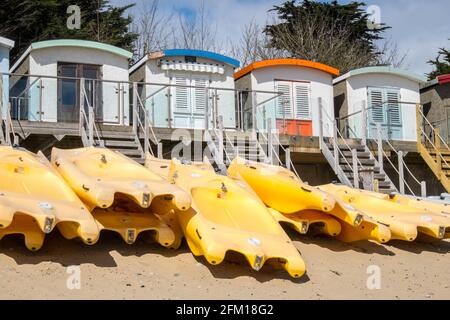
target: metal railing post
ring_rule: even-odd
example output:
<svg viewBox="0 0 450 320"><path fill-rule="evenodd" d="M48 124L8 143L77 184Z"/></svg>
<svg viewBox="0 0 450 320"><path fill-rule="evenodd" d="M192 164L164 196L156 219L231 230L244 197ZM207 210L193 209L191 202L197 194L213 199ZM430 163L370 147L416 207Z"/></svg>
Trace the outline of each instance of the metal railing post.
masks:
<svg viewBox="0 0 450 320"><path fill-rule="evenodd" d="M3 114L3 104L4 100L3 81L3 75L0 75L0 144L4 144L6 143L3 130L4 123Z"/></svg>
<svg viewBox="0 0 450 320"><path fill-rule="evenodd" d="M252 91L252 133L253 137L256 137L257 127L257 119L256 115L257 101L257 97L256 92Z"/></svg>
<svg viewBox="0 0 450 320"><path fill-rule="evenodd" d="M378 161L380 168L381 171L385 170L384 169L384 157L383 142L381 125L382 124L378 123L376 125L377 134L378 156Z"/></svg>
<svg viewBox="0 0 450 320"><path fill-rule="evenodd" d="M436 159L438 172L441 173L442 171L442 166L441 149L440 130L439 128L435 128L434 131L434 136L436 151Z"/></svg>
<svg viewBox="0 0 450 320"><path fill-rule="evenodd" d="M11 117L10 115L11 109L9 101L7 104L6 111L5 134L6 144L10 146L11 144L11 138L10 123Z"/></svg>
<svg viewBox="0 0 450 320"><path fill-rule="evenodd" d="M149 117L148 110L146 109L144 109L144 143L145 153L149 151L150 150L149 133Z"/></svg>
<svg viewBox="0 0 450 320"><path fill-rule="evenodd" d="M89 110L89 114L88 118L89 124L89 145L92 146L94 145L94 121L95 117L94 112L92 107L90 107Z"/></svg>
<svg viewBox="0 0 450 320"><path fill-rule="evenodd" d="M291 155L290 148L286 148L285 150L285 154L286 168L289 170L291 170Z"/></svg>
<svg viewBox="0 0 450 320"><path fill-rule="evenodd" d="M168 124L168 128L172 128L172 87L168 86L170 87L167 87L167 92L168 114L168 120L167 118Z"/></svg>
<svg viewBox="0 0 450 320"><path fill-rule="evenodd" d="M273 144L272 127L271 118L268 118L267 121L267 137L268 137L267 141L268 155L268 159L269 163L273 165Z"/></svg>
<svg viewBox="0 0 450 320"><path fill-rule="evenodd" d="M80 129L81 131L81 127L84 121L83 117L83 113L85 113L85 109L84 108L85 104L84 97L83 89L84 87L84 83L85 79L84 78L80 78L80 95L79 99L80 103Z"/></svg>
<svg viewBox="0 0 450 320"><path fill-rule="evenodd" d="M427 182L423 181L421 183L421 196L425 198L426 196L427 198L427 192L426 183Z"/></svg>
<svg viewBox="0 0 450 320"><path fill-rule="evenodd" d="M223 125L223 118L224 117L220 116L218 118L218 135L217 133L218 139L218 149L220 161L222 161L218 164L221 165L223 164L224 154L224 148Z"/></svg>
<svg viewBox="0 0 450 320"><path fill-rule="evenodd" d="M357 149L352 149L352 159L353 171L354 187L358 189L359 187L359 181L358 166Z"/></svg>
<svg viewBox="0 0 450 320"><path fill-rule="evenodd" d="M318 98L319 112L319 142L320 148L322 151L323 147L323 122L323 117L322 102L322 98L320 97Z"/></svg>
<svg viewBox="0 0 450 320"><path fill-rule="evenodd" d="M205 130L208 130L209 128L210 119L209 114L211 108L212 110L211 104L213 103L212 101L212 97L211 97L209 88L205 88L206 101L205 120Z"/></svg>
<svg viewBox="0 0 450 320"><path fill-rule="evenodd" d="M334 154L334 158L335 172L337 174L339 170L339 155L338 136L336 122L336 120L334 120L333 125L333 143L334 151L333 149Z"/></svg>
<svg viewBox="0 0 450 320"><path fill-rule="evenodd" d="M399 173L399 190L401 194L405 194L405 189L404 170L404 159L403 151L398 151L398 161L399 169L398 167Z"/></svg>
<svg viewBox="0 0 450 320"><path fill-rule="evenodd" d="M366 145L367 143L367 135L369 128L368 129L367 112L367 105L366 100L363 100L362 103L362 141L363 145Z"/></svg>
<svg viewBox="0 0 450 320"><path fill-rule="evenodd" d="M159 159L163 159L163 145L160 141L157 145L157 156Z"/></svg>
<svg viewBox="0 0 450 320"><path fill-rule="evenodd" d="M132 85L133 89L133 102L132 109L133 107L132 119L133 123L132 125L133 131L134 133L138 133L138 129L137 118L139 114L138 101L138 89L136 81L135 83L134 81Z"/></svg>
<svg viewBox="0 0 450 320"><path fill-rule="evenodd" d="M39 112L38 110L39 116L39 121L42 121L43 107L43 89L42 78L40 78L38 87L39 89Z"/></svg>

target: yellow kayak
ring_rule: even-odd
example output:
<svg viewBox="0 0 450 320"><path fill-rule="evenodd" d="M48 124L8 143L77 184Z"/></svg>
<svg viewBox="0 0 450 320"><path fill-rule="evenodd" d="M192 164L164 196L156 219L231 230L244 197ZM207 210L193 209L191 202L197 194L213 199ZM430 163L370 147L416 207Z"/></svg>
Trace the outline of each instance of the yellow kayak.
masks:
<svg viewBox="0 0 450 320"><path fill-rule="evenodd" d="M450 204L436 202L428 200L425 198L420 198L399 194L389 195L371 192L361 191L365 194L403 206L409 210L416 211L420 218L421 222L425 221L438 223L441 227L440 234L444 234L442 238L439 234L438 239L445 238L445 239L450 238ZM425 228L421 233L428 235L428 232ZM434 235L429 235L431 237L436 239ZM419 231L423 228L419 225Z"/></svg>
<svg viewBox="0 0 450 320"><path fill-rule="evenodd" d="M167 247L174 247L176 240L176 236L164 219L160 217L174 210L185 211L190 207L190 198L188 194L177 187L169 183L159 176L123 155L104 148L88 148L69 150L62 150L54 148L52 152L52 163L64 178L68 184L87 205L95 218L99 223L100 228L116 232L129 244L134 243L140 233L146 231L154 232L156 241Z"/></svg>
<svg viewBox="0 0 450 320"><path fill-rule="evenodd" d="M48 160L40 153L36 155L27 151L5 147L0 147L0 200L0 239L7 235L14 234L20 234L24 236L26 245L28 249L35 251L41 248L46 234L50 233L56 226L64 237L68 239L79 238L86 244L94 244L99 238L99 227L87 208L53 168Z"/></svg>
<svg viewBox="0 0 450 320"><path fill-rule="evenodd" d="M210 264L217 265L223 261L228 252L236 252L242 254L254 270L259 270L267 263L286 270L292 277L299 278L305 273L305 264L298 251L280 226L263 204L249 192L239 186L227 177L217 175L209 163L195 163L191 165L185 165L176 160L172 160L169 167L168 180L174 183L190 194L192 198L192 208L185 212L178 212L177 216L188 244L194 255L198 256L203 255ZM157 166L165 166L160 170L162 175L168 162L163 163L159 160L148 159L147 166L155 171Z"/></svg>
<svg viewBox="0 0 450 320"><path fill-rule="evenodd" d="M374 193L350 188L346 186L329 184L319 188L331 193L346 203L361 210L372 219L388 226L392 235L391 239L410 241L414 241L420 233L436 239L443 239L446 235L446 227L445 220L447 219L447 227L448 225L448 219L433 212L418 208L409 204L410 201L402 196L398 196L396 201L389 200L389 196L381 195Z"/></svg>
<svg viewBox="0 0 450 320"><path fill-rule="evenodd" d="M234 179L244 181L249 185L267 206L279 212L288 218L305 216L305 211L309 213L314 212L320 212L325 213L337 219L346 228L341 228L338 239L348 242L363 240L373 240L382 243L384 243L390 240L390 231L386 226L376 221L365 216L362 211L339 199L336 199L332 193L308 185L304 183L290 171L282 167L268 164L244 160L240 158L236 158L231 163L228 170L228 175ZM358 230L364 230L364 232L358 232ZM368 234L366 230L372 230Z"/></svg>

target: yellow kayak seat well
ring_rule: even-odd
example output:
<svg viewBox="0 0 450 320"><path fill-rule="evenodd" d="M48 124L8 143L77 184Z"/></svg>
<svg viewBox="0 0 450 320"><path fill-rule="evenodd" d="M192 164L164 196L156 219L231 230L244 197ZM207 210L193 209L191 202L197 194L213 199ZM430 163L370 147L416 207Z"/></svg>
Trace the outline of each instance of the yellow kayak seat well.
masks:
<svg viewBox="0 0 450 320"><path fill-rule="evenodd" d="M432 238L441 239L445 238L445 227L444 222L432 212L427 212L421 209L415 208L412 206L399 203L389 200L389 196L382 195L378 195L374 193L350 188L346 186L332 184L319 187L323 190L331 193L346 203L361 210L372 219L389 227L391 234L391 239L410 241L414 241L420 232Z"/></svg>
<svg viewBox="0 0 450 320"><path fill-rule="evenodd" d="M237 252L244 256L254 270L259 270L267 263L279 268L285 269L292 277L299 278L305 273L305 264L298 251L280 226L263 204L249 192L234 183L232 179L216 174L209 163L196 163L192 165L185 165L174 158L171 163L168 175L168 180L174 183L190 194L192 198L192 206L190 210L176 213L189 247L194 255L199 256L203 255L210 264L217 265L221 263L229 252ZM148 166L152 167L160 164L149 159Z"/></svg>
<svg viewBox="0 0 450 320"><path fill-rule="evenodd" d="M333 194L315 187L310 186L304 183L292 172L282 167L268 164L244 160L240 158L236 158L231 163L228 170L228 175L237 180L245 181L255 192L266 205L284 215L288 218L294 214L298 217L303 211L312 212L322 212L330 215L337 219L342 224L346 224L346 228L341 230L339 239L349 242L362 240L361 236L366 235L366 240L373 240L382 243L389 241L390 237L389 229L385 226L367 217L359 210L341 200L335 198ZM347 233L352 230L356 231L361 228L364 230L371 229L370 233L358 233L358 236L349 236Z"/></svg>
<svg viewBox="0 0 450 320"><path fill-rule="evenodd" d="M10 234L20 234L24 236L27 248L33 251L41 248L46 234L50 233L56 226L64 237L68 239L79 238L86 244L94 244L99 238L99 228L95 220L90 213L88 209L54 169L48 160L40 153L36 155L28 151L6 147L0 147L0 197L0 238Z"/></svg>
<svg viewBox="0 0 450 320"><path fill-rule="evenodd" d="M52 151L52 163L64 178L68 184L91 210L101 229L113 231L119 234L129 244L134 243L140 233L146 231L151 231L155 236L156 241L167 247L173 247L176 241L176 237L169 227L161 217L173 210L186 211L190 206L190 196L179 188L169 183L157 174L152 172L134 161L119 153L104 148L87 148L68 150L54 149Z"/></svg>
<svg viewBox="0 0 450 320"><path fill-rule="evenodd" d="M283 214L269 207L268 209L276 220L281 224L288 225L300 234L321 235L325 235L335 237L339 235L341 231L341 225L338 220L329 215L319 211L311 210L306 210L298 213L290 214Z"/></svg>

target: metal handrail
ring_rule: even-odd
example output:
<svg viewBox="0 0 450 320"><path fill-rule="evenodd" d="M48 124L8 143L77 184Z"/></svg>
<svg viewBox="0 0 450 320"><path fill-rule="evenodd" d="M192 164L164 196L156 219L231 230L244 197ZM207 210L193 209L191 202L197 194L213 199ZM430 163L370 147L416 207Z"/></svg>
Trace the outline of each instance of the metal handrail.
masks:
<svg viewBox="0 0 450 320"><path fill-rule="evenodd" d="M427 136L422 128L419 129L421 130L423 134L433 147L436 150L438 150L436 146L433 143L429 137ZM441 159L442 160L443 160L446 165L450 168L450 166L446 160L445 159L440 152L437 152L437 155L439 155Z"/></svg>
<svg viewBox="0 0 450 320"><path fill-rule="evenodd" d="M448 150L450 150L450 148L449 146L438 132L436 132L436 130L434 127L426 117L423 113L421 109L422 108L418 108L419 113L421 116L426 122L433 130L433 134L437 136ZM421 129L422 131L425 136L426 136L426 133Z"/></svg>
<svg viewBox="0 0 450 320"><path fill-rule="evenodd" d="M111 83L117 83L133 85L131 84L135 83L138 85L148 85L159 86L164 85L168 87L179 87L196 88L203 89L206 87L200 86L196 86L173 84L162 83L150 82L127 81L119 80L95 79L85 78L88 80L94 80L102 82ZM30 77L36 77L54 79L76 80L80 80L82 78L76 77L56 76L46 75L32 74L28 74L10 73L0 72L0 75L14 76L23 77L23 76ZM262 90L243 90L230 88L212 87L207 87L210 89L223 91L244 92L251 92L271 94L275 94L282 95L281 92L268 91Z"/></svg>
<svg viewBox="0 0 450 320"><path fill-rule="evenodd" d="M142 99L140 97L137 92L133 93L137 95L137 99L139 103L138 106L138 108L144 112L145 118L145 119L143 120L148 121L150 131L153 137L153 141L156 145L159 141L158 138L157 138L153 128L153 123L151 123L151 122L148 115L148 111L144 106ZM134 111L138 112L138 120L139 118L139 111L137 110Z"/></svg>
<svg viewBox="0 0 450 320"><path fill-rule="evenodd" d="M81 123L83 127L85 123L89 124L88 129L89 136L92 134L92 135L97 137L97 141L96 145L101 145L101 138L97 127L95 123L95 114L93 106L90 103L88 98L87 100L87 95L85 85L80 85L80 88L84 101L82 101L87 103L89 115L86 115L86 113L84 109L84 102L80 107L80 113L85 116L83 117L85 121ZM91 128L90 127L91 124L93 132L91 133L90 132ZM81 84L85 84L83 81ZM80 79L83 80L83 78Z"/></svg>
<svg viewBox="0 0 450 320"><path fill-rule="evenodd" d="M421 185L421 182L417 179L409 168L405 163L404 166L407 170L408 172L415 181L420 185ZM398 152L388 139L384 140L386 141L393 152L398 156L399 156L399 154Z"/></svg>
<svg viewBox="0 0 450 320"><path fill-rule="evenodd" d="M403 182L407 187L411 193L412 195L416 196L409 184L407 182L405 178L402 178L401 179L399 170L396 167L391 160L387 155L383 148L381 148L384 156L397 174L398 174L399 178L399 180L402 179ZM404 162L403 165L417 182L420 186L421 184L415 177L411 172ZM398 155L398 152L392 147L393 151ZM389 144L391 143L389 142L388 142Z"/></svg>
<svg viewBox="0 0 450 320"><path fill-rule="evenodd" d="M340 137L345 145L348 149L350 152L352 149L348 143L347 143L345 138L343 136L339 130L335 121L328 115L327 111L323 108L322 109L323 113L324 112L330 122L331 121L333 124L333 128L337 133ZM339 151L346 162L348 163L348 162L338 146L338 142L336 140L336 145ZM357 158L357 162L359 165L362 170L364 168L361 162L360 162L359 158ZM350 167L353 167L350 165L349 163Z"/></svg>

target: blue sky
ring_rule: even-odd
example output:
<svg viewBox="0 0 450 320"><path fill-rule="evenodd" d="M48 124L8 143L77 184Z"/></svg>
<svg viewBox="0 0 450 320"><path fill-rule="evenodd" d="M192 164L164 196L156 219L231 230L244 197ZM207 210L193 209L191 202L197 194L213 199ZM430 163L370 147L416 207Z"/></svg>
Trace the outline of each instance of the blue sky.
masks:
<svg viewBox="0 0 450 320"><path fill-rule="evenodd" d="M450 22L449 18L450 6L450 0L366 0L367 5L379 5L381 12L381 21L392 27L385 35L398 43L400 51L409 54L404 68L419 73L429 72L432 68L425 62L435 57L439 47L450 47ZM219 42L225 42L239 36L243 26L253 19L261 25L267 20L267 13L274 5L281 4L283 0L206 0L205 4L212 24L216 25ZM173 12L191 17L201 4L201 0L160 0L161 11L167 13ZM137 3L136 7L130 12L138 16L141 7L150 0L113 0L112 3L117 5L122 4ZM343 4L351 1L343 0Z"/></svg>

